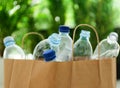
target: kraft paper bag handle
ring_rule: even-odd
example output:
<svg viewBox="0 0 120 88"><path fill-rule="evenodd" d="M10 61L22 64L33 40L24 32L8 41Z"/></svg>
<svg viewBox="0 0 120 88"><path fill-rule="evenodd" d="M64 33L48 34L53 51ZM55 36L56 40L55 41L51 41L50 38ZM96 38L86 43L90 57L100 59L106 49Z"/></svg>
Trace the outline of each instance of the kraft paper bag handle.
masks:
<svg viewBox="0 0 120 88"><path fill-rule="evenodd" d="M26 38L30 35L38 35L43 41L45 39L43 35L39 33L35 32L30 32L28 33L27 33L23 36L22 41L22 47L24 50L24 43Z"/></svg>
<svg viewBox="0 0 120 88"><path fill-rule="evenodd" d="M72 60L74 60L74 46L75 38L76 30L80 27L84 27L82 26L87 27L88 27L94 31L96 35L98 47L98 60L100 57L100 49L99 42L99 38L98 34L96 30L93 26L86 24L78 24L80 25L76 26L73 32L73 36L72 49Z"/></svg>
<svg viewBox="0 0 120 88"><path fill-rule="evenodd" d="M73 32L73 37L72 50L73 50L72 53L72 57L74 57L74 52L73 54L74 50L74 46L75 36L76 30L80 27L84 27L82 26L87 27L93 30L95 33L97 39L98 49L98 68L99 72L100 82L102 81L102 72L101 74L102 70L102 66L101 61L103 60L100 60L100 47L99 43L100 43L98 34L96 30L93 26L86 24L78 24L80 25L76 26ZM71 59L74 60L74 58Z"/></svg>
<svg viewBox="0 0 120 88"><path fill-rule="evenodd" d="M43 41L44 37L42 34L35 32L30 32L28 33L27 33L23 36L22 41L22 48L24 48L24 42L26 38L30 35L38 35Z"/></svg>

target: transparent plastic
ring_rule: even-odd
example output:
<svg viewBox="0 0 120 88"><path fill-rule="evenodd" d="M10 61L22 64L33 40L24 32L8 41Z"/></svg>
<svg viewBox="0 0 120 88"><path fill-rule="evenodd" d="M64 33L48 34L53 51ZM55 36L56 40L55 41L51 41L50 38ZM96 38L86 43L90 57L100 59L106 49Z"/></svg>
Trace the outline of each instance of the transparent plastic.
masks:
<svg viewBox="0 0 120 88"><path fill-rule="evenodd" d="M54 33L48 37L49 38L39 42L36 46L33 52L33 55L34 59L38 59L43 58L43 52L49 49L53 49L56 53L57 56L59 51L60 38L58 34Z"/></svg>
<svg viewBox="0 0 120 88"><path fill-rule="evenodd" d="M61 41L59 47L59 56L57 57L57 61L63 62L66 61L71 61L72 60L71 56L72 58L72 40L70 36L69 35L69 31L70 29L66 26L60 26L59 29L59 35L61 39Z"/></svg>
<svg viewBox="0 0 120 88"><path fill-rule="evenodd" d="M3 58L8 59L25 59L25 55L23 50L22 49L22 48L15 44L14 40L10 35L8 38L7 36L4 40L4 44L6 47L3 54Z"/></svg>
<svg viewBox="0 0 120 88"><path fill-rule="evenodd" d="M82 30L80 34L80 38L75 42L74 47L74 56L76 57L80 57L78 56L82 57L86 57L91 58L92 54L93 54L93 50L91 44L89 40L90 36L90 32L88 31Z"/></svg>
<svg viewBox="0 0 120 88"><path fill-rule="evenodd" d="M114 32L111 32L107 37L107 38L102 40L99 45L100 45L100 56L101 60L103 58L114 58L115 57L116 58L118 56L120 48L118 43L117 42L118 38L118 34ZM92 57L92 59L97 59L98 57L98 44L97 46Z"/></svg>

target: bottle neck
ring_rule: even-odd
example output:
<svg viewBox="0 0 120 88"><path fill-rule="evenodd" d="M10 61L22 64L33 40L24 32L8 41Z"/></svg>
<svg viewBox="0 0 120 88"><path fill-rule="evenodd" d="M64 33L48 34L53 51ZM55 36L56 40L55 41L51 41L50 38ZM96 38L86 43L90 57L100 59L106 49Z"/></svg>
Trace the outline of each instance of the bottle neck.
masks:
<svg viewBox="0 0 120 88"><path fill-rule="evenodd" d="M108 36L107 38L107 42L110 44L116 43L117 41L113 39Z"/></svg>
<svg viewBox="0 0 120 88"><path fill-rule="evenodd" d="M60 42L61 39L59 35L54 33L53 35L52 33L52 35L48 37L48 41L50 44L51 45L57 46L61 43Z"/></svg>
<svg viewBox="0 0 120 88"><path fill-rule="evenodd" d="M84 40L89 41L89 38L88 37L80 36L80 40Z"/></svg>
<svg viewBox="0 0 120 88"><path fill-rule="evenodd" d="M62 36L69 36L69 32L59 32L59 35Z"/></svg>
<svg viewBox="0 0 120 88"><path fill-rule="evenodd" d="M11 46L15 44L15 42L13 41L9 41L11 42L6 42L5 45L5 47Z"/></svg>

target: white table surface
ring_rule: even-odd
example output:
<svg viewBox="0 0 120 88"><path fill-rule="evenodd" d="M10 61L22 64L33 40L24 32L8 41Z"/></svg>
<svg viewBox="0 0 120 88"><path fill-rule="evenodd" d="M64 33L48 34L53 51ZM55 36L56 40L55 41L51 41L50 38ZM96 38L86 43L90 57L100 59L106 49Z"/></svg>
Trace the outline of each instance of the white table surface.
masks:
<svg viewBox="0 0 120 88"><path fill-rule="evenodd" d="M117 88L120 88L120 80L118 80L117 83Z"/></svg>

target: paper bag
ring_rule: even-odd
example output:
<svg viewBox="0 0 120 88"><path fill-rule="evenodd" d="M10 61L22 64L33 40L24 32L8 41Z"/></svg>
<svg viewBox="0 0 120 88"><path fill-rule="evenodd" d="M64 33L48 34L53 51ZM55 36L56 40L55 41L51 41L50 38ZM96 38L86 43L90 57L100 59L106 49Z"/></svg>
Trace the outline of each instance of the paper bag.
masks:
<svg viewBox="0 0 120 88"><path fill-rule="evenodd" d="M116 60L114 59L93 60L83 60L79 61L63 62L46 62L35 60L11 60L7 59L5 60L4 61L4 74L5 72L4 79L4 84L5 88L116 88Z"/></svg>
<svg viewBox="0 0 120 88"><path fill-rule="evenodd" d="M3 82L4 76L4 61L1 57L0 60L0 88L4 88L3 84L5 83L3 83L4 81Z"/></svg>
<svg viewBox="0 0 120 88"><path fill-rule="evenodd" d="M75 58L72 58L72 61L70 62L47 62L35 60L10 60L8 59L4 60L4 84L5 88L116 88L116 59L114 58L108 58L104 59L97 57L100 59L96 60L89 60L84 57L84 58L79 57L76 59L78 59L81 61L75 61L74 62ZM81 26L85 26L89 27L94 30L97 38L97 42L99 45L99 38L97 33L94 27L91 26L86 24L79 24L75 29L73 35L72 54L73 57L75 55L73 55L74 49L73 51L75 35L76 29ZM100 56L99 54L100 50L97 50L99 51L98 54ZM85 59L83 60L80 59ZM100 49L100 47L98 48Z"/></svg>

